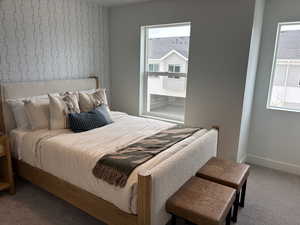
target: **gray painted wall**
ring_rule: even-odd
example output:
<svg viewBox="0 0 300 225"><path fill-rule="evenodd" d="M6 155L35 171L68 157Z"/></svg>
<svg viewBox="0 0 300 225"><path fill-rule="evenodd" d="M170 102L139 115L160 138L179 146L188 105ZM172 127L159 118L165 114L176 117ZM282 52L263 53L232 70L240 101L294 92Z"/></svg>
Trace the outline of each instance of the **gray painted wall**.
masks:
<svg viewBox="0 0 300 225"><path fill-rule="evenodd" d="M86 1L76 0L0 0L0 78L2 82L10 82L40 80L47 80L86 77L91 73L95 73L99 75L103 86L108 87L110 83L108 75L108 62L107 13L106 9L97 4Z"/></svg>
<svg viewBox="0 0 300 225"><path fill-rule="evenodd" d="M194 0L184 1L174 0L172 1L156 1L114 8L110 9L110 65L112 84L112 105L113 109L127 112L138 116L139 109L140 59L140 26L145 25L161 24L192 21L192 30L190 50L190 63L187 88L186 113L186 125L209 127L213 125L221 126L219 156L236 160L242 111L242 106L246 76L253 19L255 0L201 0Z"/></svg>
<svg viewBox="0 0 300 225"><path fill-rule="evenodd" d="M242 118L240 131L240 135L238 151L238 161L243 163L246 159L247 155L247 147L249 142L249 138L252 112L254 96L255 84L258 64L259 58L261 38L263 21L265 4L265 0L256 0L255 8L254 21L251 41L248 66L244 98Z"/></svg>
<svg viewBox="0 0 300 225"><path fill-rule="evenodd" d="M300 113L282 111L270 110L266 109L269 84L271 72L277 27L278 22L300 21L300 16L299 11L300 5L300 1L296 0L267 0L266 4L264 20L262 42L260 60L256 83L255 95L248 150L248 156L247 161L252 162L279 169L300 174L300 152L299 148L300 130Z"/></svg>

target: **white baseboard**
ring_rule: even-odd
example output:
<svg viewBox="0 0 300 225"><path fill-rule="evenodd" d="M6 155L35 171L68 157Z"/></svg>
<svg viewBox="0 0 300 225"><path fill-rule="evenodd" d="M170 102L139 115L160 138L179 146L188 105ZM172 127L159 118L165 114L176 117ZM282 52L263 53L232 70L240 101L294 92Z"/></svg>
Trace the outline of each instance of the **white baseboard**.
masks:
<svg viewBox="0 0 300 225"><path fill-rule="evenodd" d="M293 174L300 175L300 165L292 164L284 162L274 160L267 158L254 155L250 154L248 154L246 160L246 162L257 165L273 169L282 171Z"/></svg>
<svg viewBox="0 0 300 225"><path fill-rule="evenodd" d="M247 159L247 154L245 154L239 158L238 161L240 163L245 163Z"/></svg>

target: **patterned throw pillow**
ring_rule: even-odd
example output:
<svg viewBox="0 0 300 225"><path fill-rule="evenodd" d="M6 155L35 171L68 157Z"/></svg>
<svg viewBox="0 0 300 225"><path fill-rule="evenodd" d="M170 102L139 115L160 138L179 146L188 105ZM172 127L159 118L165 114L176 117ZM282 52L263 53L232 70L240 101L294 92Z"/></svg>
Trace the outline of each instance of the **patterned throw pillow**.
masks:
<svg viewBox="0 0 300 225"><path fill-rule="evenodd" d="M107 125L113 122L110 117L108 110L107 112L107 108L105 105L101 105L101 106L89 112L74 113L70 113L69 115L69 119L70 129L74 132L82 132L87 131Z"/></svg>
<svg viewBox="0 0 300 225"><path fill-rule="evenodd" d="M78 101L77 96L73 94L68 94L68 93L63 96L62 95L62 99L66 105L66 114L73 113L79 113L80 111L80 109Z"/></svg>
<svg viewBox="0 0 300 225"><path fill-rule="evenodd" d="M79 113L80 111L78 100L75 94L74 94L67 93L62 96L54 96L50 94L48 95L50 103L50 129L62 129L69 128L69 124L68 115L71 113Z"/></svg>
<svg viewBox="0 0 300 225"><path fill-rule="evenodd" d="M108 105L108 103L106 95L106 90L104 89L98 89L93 93L91 93L79 92L79 104L81 112L88 112L94 109L102 104L104 104Z"/></svg>

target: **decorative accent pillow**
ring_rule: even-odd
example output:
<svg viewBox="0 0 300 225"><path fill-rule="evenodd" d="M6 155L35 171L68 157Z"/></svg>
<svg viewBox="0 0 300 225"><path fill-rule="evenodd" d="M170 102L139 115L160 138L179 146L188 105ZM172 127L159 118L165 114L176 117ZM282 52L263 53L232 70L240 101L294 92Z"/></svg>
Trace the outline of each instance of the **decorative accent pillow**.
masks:
<svg viewBox="0 0 300 225"><path fill-rule="evenodd" d="M109 105L108 104L108 103L106 95L106 90L104 89L98 89L93 93L79 92L79 104L81 112L88 112L103 104Z"/></svg>
<svg viewBox="0 0 300 225"><path fill-rule="evenodd" d="M111 118L109 110L107 105L103 104L102 105L96 108L95 110L97 114L99 114L100 117L104 119L107 124L113 123L112 118Z"/></svg>
<svg viewBox="0 0 300 225"><path fill-rule="evenodd" d="M79 133L77 132L82 132L90 130L104 126L108 124L104 117L100 112L95 109L89 112L73 113L71 113L69 115L69 119L70 129L74 132Z"/></svg>
<svg viewBox="0 0 300 225"><path fill-rule="evenodd" d="M48 129L49 125L49 103L48 99L38 99L36 100L31 99L27 100L24 100L24 106L27 117L29 121L30 126L32 130L43 129Z"/></svg>
<svg viewBox="0 0 300 225"><path fill-rule="evenodd" d="M58 96L48 95L50 103L50 129L64 129L69 127L68 124L68 114L71 113L79 113L80 111L79 107L78 100L75 94L66 93L64 96Z"/></svg>
<svg viewBox="0 0 300 225"><path fill-rule="evenodd" d="M11 100L7 100L7 103L11 109L12 112L18 129L30 129L30 126L27 115L26 115L24 103L22 99L9 99Z"/></svg>
<svg viewBox="0 0 300 225"><path fill-rule="evenodd" d="M63 96L67 94L76 95L76 96L79 102L79 91L67 91L65 92L59 93L59 96ZM97 90L95 89L88 89L90 90L86 90L80 91L81 93L92 94Z"/></svg>

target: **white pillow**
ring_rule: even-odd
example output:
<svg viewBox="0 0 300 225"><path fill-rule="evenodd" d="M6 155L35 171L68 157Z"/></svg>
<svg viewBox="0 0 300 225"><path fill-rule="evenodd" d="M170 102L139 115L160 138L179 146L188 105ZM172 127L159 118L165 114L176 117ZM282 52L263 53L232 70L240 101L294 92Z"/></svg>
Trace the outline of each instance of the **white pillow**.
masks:
<svg viewBox="0 0 300 225"><path fill-rule="evenodd" d="M108 103L105 89L98 89L93 92L94 93L84 92L79 92L79 102L80 110L83 112L88 112L94 109L102 104L104 104L108 106Z"/></svg>
<svg viewBox="0 0 300 225"><path fill-rule="evenodd" d="M79 91L82 93L92 94L98 89L90 89L88 90ZM104 88L103 90L105 90Z"/></svg>
<svg viewBox="0 0 300 225"><path fill-rule="evenodd" d="M49 100L47 99L30 99L22 101L24 102L25 111L27 116L32 130L43 129L48 129L49 127Z"/></svg>
<svg viewBox="0 0 300 225"><path fill-rule="evenodd" d="M11 100L7 100L7 103L11 109L16 123L18 129L30 129L30 126L27 115L26 114L23 100L19 99L9 99Z"/></svg>
<svg viewBox="0 0 300 225"><path fill-rule="evenodd" d="M29 122L29 118L28 118L26 113L24 104L24 100L33 100L37 101L42 100L46 101L48 98L48 96L46 95L42 95L40 96L36 96L25 98L20 98L10 99L6 100L7 103L11 110L18 129L31 129L30 123ZM58 95L57 92L56 94L52 94L54 95Z"/></svg>
<svg viewBox="0 0 300 225"><path fill-rule="evenodd" d="M81 111L80 110L76 93L72 94L70 93L66 93L62 96L58 96L48 95L50 103L50 129L62 129L69 128L68 118L68 114L71 113L78 113Z"/></svg>

